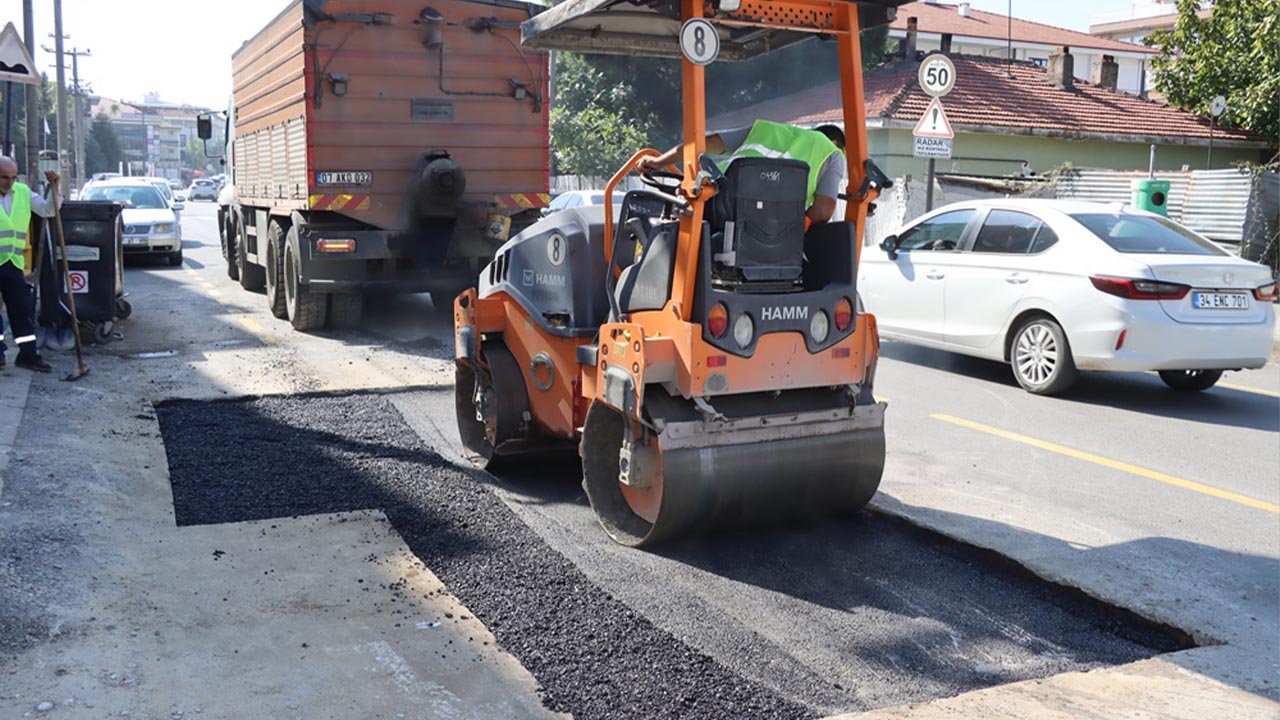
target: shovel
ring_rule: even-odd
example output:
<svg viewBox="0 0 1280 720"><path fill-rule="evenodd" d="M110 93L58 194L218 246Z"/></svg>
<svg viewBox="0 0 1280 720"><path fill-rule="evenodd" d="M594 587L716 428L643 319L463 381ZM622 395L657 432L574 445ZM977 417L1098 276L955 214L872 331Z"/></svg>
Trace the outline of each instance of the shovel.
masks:
<svg viewBox="0 0 1280 720"><path fill-rule="evenodd" d="M68 259L60 213L60 204L57 200L59 192L59 184L57 180L53 184L54 222L59 250L61 257L65 286L67 290L68 305L72 318L77 364L77 369L63 379L67 381L76 381L91 372L84 362L82 344L76 311L74 295L71 284Z"/></svg>

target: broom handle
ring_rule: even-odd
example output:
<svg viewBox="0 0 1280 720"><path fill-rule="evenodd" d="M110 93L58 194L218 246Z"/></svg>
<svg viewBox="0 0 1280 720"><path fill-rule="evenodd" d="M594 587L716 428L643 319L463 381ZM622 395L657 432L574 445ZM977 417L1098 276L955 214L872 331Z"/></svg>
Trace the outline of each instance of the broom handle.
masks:
<svg viewBox="0 0 1280 720"><path fill-rule="evenodd" d="M68 298L68 305L72 318L78 367L83 369L82 343L79 328L74 297L74 291L71 285L69 266L63 228L60 216L60 204L58 203L59 183L55 180L53 188L54 217L58 243L61 256L65 287L67 288Z"/></svg>

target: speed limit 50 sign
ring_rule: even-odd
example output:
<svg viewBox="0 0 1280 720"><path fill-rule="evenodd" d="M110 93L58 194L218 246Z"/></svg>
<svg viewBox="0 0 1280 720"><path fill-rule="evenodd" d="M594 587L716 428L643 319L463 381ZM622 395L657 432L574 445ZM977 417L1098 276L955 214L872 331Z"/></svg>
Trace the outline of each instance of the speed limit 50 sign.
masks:
<svg viewBox="0 0 1280 720"><path fill-rule="evenodd" d="M944 54L936 53L925 57L921 63L918 74L919 85L928 94L934 97L942 97L949 93L954 87L956 76L955 66L948 56Z"/></svg>

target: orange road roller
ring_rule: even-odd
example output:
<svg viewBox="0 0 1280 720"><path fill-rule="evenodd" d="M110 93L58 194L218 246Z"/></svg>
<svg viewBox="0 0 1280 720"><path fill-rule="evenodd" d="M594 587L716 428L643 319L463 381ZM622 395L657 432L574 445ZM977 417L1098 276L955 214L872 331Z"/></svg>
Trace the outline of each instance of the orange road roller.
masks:
<svg viewBox="0 0 1280 720"><path fill-rule="evenodd" d="M642 174L643 185L613 204L613 189L657 151L641 149L608 181L604 206L562 210L539 221L503 245L472 288L454 300L457 420L463 447L483 465L560 445L578 447L585 491L604 530L620 544L641 546L714 528L768 523L856 511L877 491L885 459L884 406L872 393L879 348L874 317L863 312L857 296L856 271L868 211L887 180L867 157L858 30L891 21L899 2L724 0L641 5L615 0L568 0L522 24L522 42L534 47L682 57L683 142L676 163ZM843 219L807 226L810 166L783 153L727 159L707 156L704 99L705 63L750 57L820 35L837 40L845 118L848 188Z"/></svg>

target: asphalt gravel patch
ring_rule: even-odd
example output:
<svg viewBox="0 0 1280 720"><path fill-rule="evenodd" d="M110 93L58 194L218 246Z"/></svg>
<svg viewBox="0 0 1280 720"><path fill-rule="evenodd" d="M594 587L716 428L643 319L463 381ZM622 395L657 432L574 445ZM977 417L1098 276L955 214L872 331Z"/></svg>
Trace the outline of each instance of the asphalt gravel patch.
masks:
<svg viewBox="0 0 1280 720"><path fill-rule="evenodd" d="M811 710L745 679L662 630L589 582L580 571L531 532L473 472L454 466L426 447L384 397L366 396L263 399L244 402L169 402L157 408L170 466L176 518L179 525L222 523L364 509L382 509L413 551L539 681L547 707L579 718L811 718Z"/></svg>
<svg viewBox="0 0 1280 720"><path fill-rule="evenodd" d="M790 532L728 534L663 547L656 555L616 548L596 534L602 560L631 579L611 592L596 585L576 566L592 553L573 551L574 562L549 546L494 492L489 475L451 464L413 432L387 396L267 398L232 402L169 402L158 407L179 525L218 523L381 508L414 551L542 684L546 706L582 718L790 718L921 701L1009 682L1127 662L1190 646L1185 636L1036 577L999 557L876 513ZM541 483L524 478L529 503L546 502L582 517L585 503L575 482ZM716 607L707 572L740 597L744 615L769 625L754 631ZM572 475L564 469L538 463L542 472ZM757 610L761 602L777 602L778 613ZM522 479L503 475L505 490Z"/></svg>

